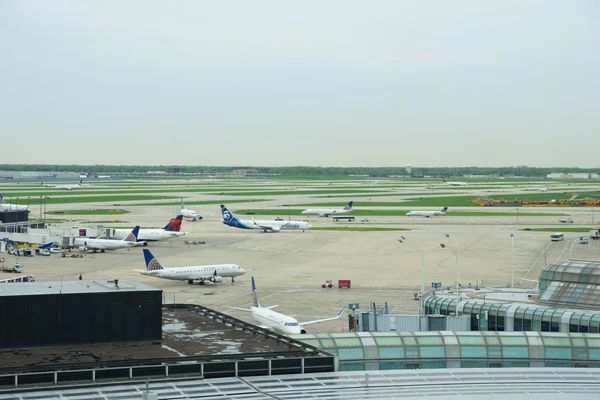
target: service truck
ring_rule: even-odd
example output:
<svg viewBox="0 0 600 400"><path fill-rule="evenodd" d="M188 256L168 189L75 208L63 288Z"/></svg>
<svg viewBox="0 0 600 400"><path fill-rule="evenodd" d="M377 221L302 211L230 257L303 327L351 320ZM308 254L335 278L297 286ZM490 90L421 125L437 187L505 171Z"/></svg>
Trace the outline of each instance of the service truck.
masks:
<svg viewBox="0 0 600 400"><path fill-rule="evenodd" d="M11 273L21 273L23 270L23 266L19 264L17 264L13 266L6 266L2 267L2 271L4 272Z"/></svg>
<svg viewBox="0 0 600 400"><path fill-rule="evenodd" d="M589 231L589 235L592 240L599 240L600 238L600 228L597 228Z"/></svg>

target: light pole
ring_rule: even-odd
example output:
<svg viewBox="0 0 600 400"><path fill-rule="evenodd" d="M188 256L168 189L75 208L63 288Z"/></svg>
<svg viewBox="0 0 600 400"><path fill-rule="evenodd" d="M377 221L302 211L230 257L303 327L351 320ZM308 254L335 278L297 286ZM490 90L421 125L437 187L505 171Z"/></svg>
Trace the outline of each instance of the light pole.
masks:
<svg viewBox="0 0 600 400"><path fill-rule="evenodd" d="M421 266L420 270L421 276L421 294L419 311L419 315L422 315L422 301L424 293L424 254L420 248L413 244L409 242L407 242L405 237L401 235L401 239L397 240L402 244L407 243L417 250L419 253L420 251L421 259Z"/></svg>
<svg viewBox="0 0 600 400"><path fill-rule="evenodd" d="M457 278L456 285L457 295L460 301L460 260L459 262L460 256L460 248L458 243L455 238L450 235L449 233L445 233L445 237L452 239L455 243L457 247L457 254L455 254L457 262ZM443 248L447 247L446 246L445 244L441 244L442 249Z"/></svg>
<svg viewBox="0 0 600 400"><path fill-rule="evenodd" d="M512 265L511 272L511 288L514 288L514 234L512 233L510 234L511 242L511 261Z"/></svg>

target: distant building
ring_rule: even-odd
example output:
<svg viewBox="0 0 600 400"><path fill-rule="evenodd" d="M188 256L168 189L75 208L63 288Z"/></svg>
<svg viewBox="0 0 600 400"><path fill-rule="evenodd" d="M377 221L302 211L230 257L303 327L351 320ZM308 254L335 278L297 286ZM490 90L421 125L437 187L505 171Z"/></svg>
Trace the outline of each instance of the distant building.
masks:
<svg viewBox="0 0 600 400"><path fill-rule="evenodd" d="M595 173L549 173L551 174L547 174L546 178L549 179L598 179L600 178L599 174Z"/></svg>

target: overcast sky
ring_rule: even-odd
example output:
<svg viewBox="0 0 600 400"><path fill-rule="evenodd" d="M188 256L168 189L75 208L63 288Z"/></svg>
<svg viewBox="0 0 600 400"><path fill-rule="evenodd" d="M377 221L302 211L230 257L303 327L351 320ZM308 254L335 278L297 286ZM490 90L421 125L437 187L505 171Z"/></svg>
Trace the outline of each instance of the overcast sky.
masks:
<svg viewBox="0 0 600 400"><path fill-rule="evenodd" d="M511 165L600 167L600 0L513 0L484 1L416 0L176 1L127 0L54 1L0 0L0 163L238 165L393 166L507 166Z"/></svg>

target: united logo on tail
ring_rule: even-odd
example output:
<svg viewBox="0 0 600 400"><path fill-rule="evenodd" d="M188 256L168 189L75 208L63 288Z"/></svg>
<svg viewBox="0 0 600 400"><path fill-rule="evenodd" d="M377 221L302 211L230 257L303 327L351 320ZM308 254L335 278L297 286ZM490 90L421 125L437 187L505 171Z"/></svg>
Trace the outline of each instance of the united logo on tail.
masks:
<svg viewBox="0 0 600 400"><path fill-rule="evenodd" d="M164 269L164 268L160 263L152 254L149 250L145 249L143 249L144 256L146 264L146 269L150 271L159 270Z"/></svg>
<svg viewBox="0 0 600 400"><path fill-rule="evenodd" d="M343 210L347 211L352 209L353 201L350 201L347 206L344 207Z"/></svg>
<svg viewBox="0 0 600 400"><path fill-rule="evenodd" d="M137 242L137 238L140 227L138 226L136 226L128 235L125 239L123 239L124 241L129 242Z"/></svg>

